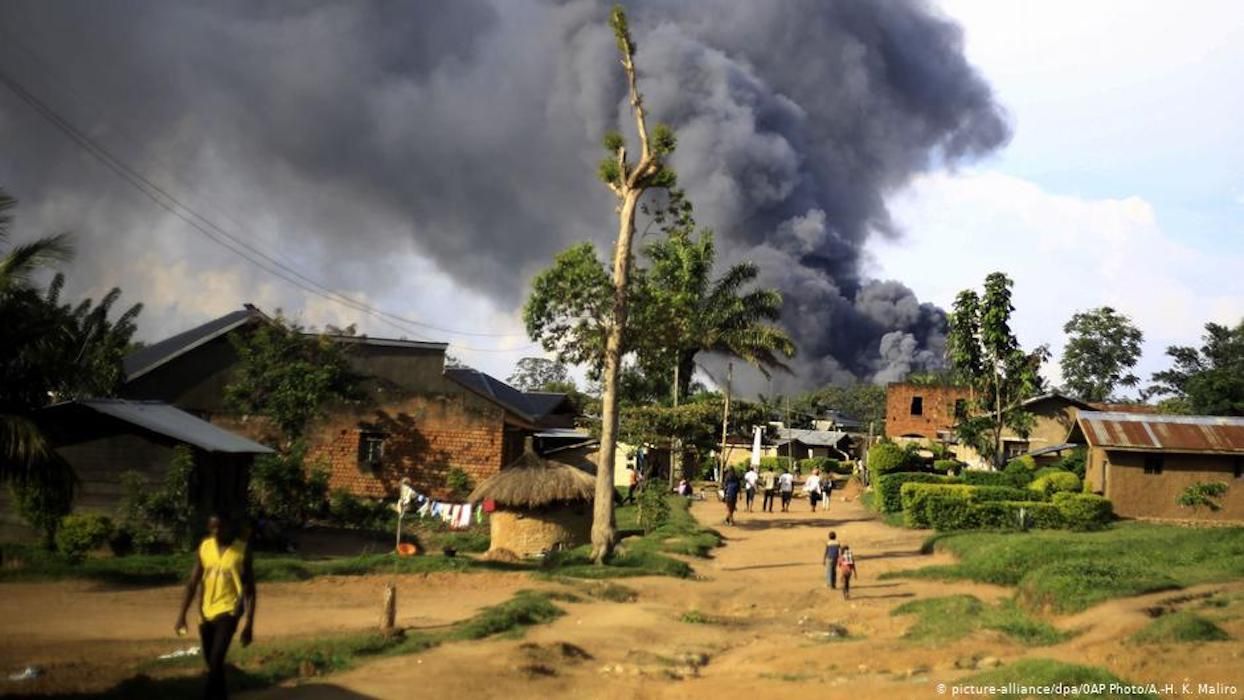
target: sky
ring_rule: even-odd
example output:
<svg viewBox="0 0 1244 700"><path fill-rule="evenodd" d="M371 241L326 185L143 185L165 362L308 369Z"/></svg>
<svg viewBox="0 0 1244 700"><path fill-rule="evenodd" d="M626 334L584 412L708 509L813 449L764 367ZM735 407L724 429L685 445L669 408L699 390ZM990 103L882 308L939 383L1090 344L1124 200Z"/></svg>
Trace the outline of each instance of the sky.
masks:
<svg viewBox="0 0 1244 700"><path fill-rule="evenodd" d="M881 382L937 359L943 339L936 326L957 292L999 269L1015 279L1016 329L1026 347L1048 342L1055 355L1045 374L1057 385L1063 324L1074 311L1108 304L1131 316L1147 336L1139 374L1162 370L1166 345L1196 344L1204 322L1236 323L1244 316L1244 184L1239 67L1244 65L1244 4L1202 1L1182 4L1121 2L747 3L713 0L714 8L645 0L633 4L641 74L652 112L667 115L681 134L676 166L703 222L716 228L724 262L756 260L766 281L787 294L786 321L803 350L790 390L858 377ZM0 184L20 198L19 231L72 230L82 238L67 290L97 297L114 285L145 306L138 334L151 341L252 302L317 326L355 323L367 334L449 341L452 355L503 378L519 357L541 353L524 335L519 313L526 282L563 246L587 238L606 251L613 226L609 197L589 179L600 133L626 114L602 3L477 0L394 9L364 4L306 3L294 14L279 3L162 4L128 0L119 8L14 2L0 16L0 66L97 141L220 228L330 288L405 319L396 323L300 290L222 248L127 185L0 88L0 136L10 157L0 157Z"/></svg>
<svg viewBox="0 0 1244 700"><path fill-rule="evenodd" d="M875 274L904 279L921 298L948 308L958 290L999 269L1015 279L1015 328L1026 348L1048 342L1056 355L1044 374L1056 384L1061 378L1057 363L1065 337L1061 328L1073 312L1108 304L1131 317L1146 335L1138 373L1144 379L1168 366L1164 352L1169 345L1197 345L1206 321L1236 325L1244 316L1244 148L1244 90L1237 89L1244 66L1244 5L1232 2L1150 3L1124 2L1001 2L945 0L940 7L964 26L966 55L990 84L1014 123L1010 144L970 167L922 175L891 201L907 236L871 246Z"/></svg>

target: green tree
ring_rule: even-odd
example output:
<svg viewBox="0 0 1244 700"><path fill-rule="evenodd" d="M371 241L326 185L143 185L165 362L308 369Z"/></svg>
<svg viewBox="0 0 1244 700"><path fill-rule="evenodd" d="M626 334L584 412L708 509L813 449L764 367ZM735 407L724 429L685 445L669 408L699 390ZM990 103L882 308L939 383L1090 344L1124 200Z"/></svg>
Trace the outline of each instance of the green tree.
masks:
<svg viewBox="0 0 1244 700"><path fill-rule="evenodd" d="M757 279L760 269L751 262L735 264L714 280L715 245L712 231L702 230L696 235L691 209L680 192L672 192L669 208L675 211L665 228L666 237L645 247L649 266L642 279L644 290L636 310L640 338L635 341L639 365L647 374L668 377L677 372L679 396L688 396L698 354L709 352L745 361L759 369L767 378L771 369L787 369L782 359L794 357L796 347L787 333L774 324L780 317L783 296L773 289L745 289Z"/></svg>
<svg viewBox="0 0 1244 700"><path fill-rule="evenodd" d="M875 431L881 434L886 408L886 391L884 387L864 382L845 386L829 385L803 395L793 400L792 410L810 416L824 416L830 411L838 411L863 423L865 431L870 423L874 424Z"/></svg>
<svg viewBox="0 0 1244 700"><path fill-rule="evenodd" d="M1171 369L1153 374L1155 384L1150 390L1153 394L1168 395L1176 400L1173 404L1195 414L1244 416L1244 319L1234 328L1214 323L1206 324L1202 347L1198 349L1186 346L1170 346L1165 353L1175 361Z"/></svg>
<svg viewBox="0 0 1244 700"><path fill-rule="evenodd" d="M67 463L54 456L39 460L37 469L22 478L14 479L8 484L11 501L15 511L28 525L41 534L43 547L54 550L56 535L62 518L71 512L78 480L72 469Z"/></svg>
<svg viewBox="0 0 1244 700"><path fill-rule="evenodd" d="M648 189L672 187L675 181L673 171L664 163L676 146L673 131L661 124L649 135L643 100L637 85L637 74L633 60L636 48L622 6L615 5L610 14L610 25L613 30L629 89L629 96L639 140L639 162L631 161L623 136L617 132L607 134L603 143L610 154L599 164L598 175L617 199L618 233L614 248L612 284L612 302L604 339L601 450L597 476L592 533L592 557L600 565L612 552L616 533L613 506L614 463L617 439L619 399L618 387L624 348L636 210L641 198Z"/></svg>
<svg viewBox="0 0 1244 700"><path fill-rule="evenodd" d="M358 377L352 372L343 347L328 337L307 335L299 325L285 320L279 313L272 322L261 324L248 334L234 334L230 338L239 357L236 373L225 390L226 400L233 409L245 414L264 416L279 431L285 451L304 435L311 422L322 415L325 407L330 401L358 398Z"/></svg>
<svg viewBox="0 0 1244 700"><path fill-rule="evenodd" d="M1042 391L1039 367L1048 357L1048 349L1042 346L1030 353L1024 352L1010 327L1010 319L1014 308L1011 301L1011 280L1002 273L993 273L986 278L984 294L980 296L968 289L957 295L951 319L947 345L952 371L972 388L972 414L957 425L956 432L961 440L972 445L996 466L1001 466L1003 457L1002 440L1004 429L1008 428L1025 437L1034 425L1034 417L1019 405L1022 400Z"/></svg>
<svg viewBox="0 0 1244 700"><path fill-rule="evenodd" d="M1108 401L1118 386L1136 387L1141 379L1131 372L1141 355L1142 332L1134 326L1129 318L1110 307L1106 306L1083 312L1077 312L1063 327L1068 339L1060 362L1067 392L1085 401Z"/></svg>
<svg viewBox="0 0 1244 700"><path fill-rule="evenodd" d="M574 390L574 383L565 365L559 362L537 357L527 357L519 360L516 364L515 369L506 381L513 386L524 391L543 391L564 392L567 388Z"/></svg>

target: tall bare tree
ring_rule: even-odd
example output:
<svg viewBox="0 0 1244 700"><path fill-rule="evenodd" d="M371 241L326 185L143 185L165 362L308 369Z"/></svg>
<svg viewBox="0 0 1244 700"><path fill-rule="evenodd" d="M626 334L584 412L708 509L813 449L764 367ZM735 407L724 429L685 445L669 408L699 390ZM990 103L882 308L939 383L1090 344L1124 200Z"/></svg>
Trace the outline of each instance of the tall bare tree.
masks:
<svg viewBox="0 0 1244 700"><path fill-rule="evenodd" d="M601 447L596 488L592 534L592 558L601 565L612 552L615 536L613 499L615 457L618 429L618 387L627 315L628 292L636 211L640 199L648 189L667 188L674 184L675 176L664 162L675 146L674 133L665 125L658 125L649 133L634 62L636 46L630 34L625 11L615 4L611 12L609 22L615 36L622 66L628 82L629 97L640 145L638 163L629 158L624 138L617 132L608 133L603 142L609 154L600 164L597 174L617 197L618 230L613 259L613 294L612 309L606 333L603 378Z"/></svg>

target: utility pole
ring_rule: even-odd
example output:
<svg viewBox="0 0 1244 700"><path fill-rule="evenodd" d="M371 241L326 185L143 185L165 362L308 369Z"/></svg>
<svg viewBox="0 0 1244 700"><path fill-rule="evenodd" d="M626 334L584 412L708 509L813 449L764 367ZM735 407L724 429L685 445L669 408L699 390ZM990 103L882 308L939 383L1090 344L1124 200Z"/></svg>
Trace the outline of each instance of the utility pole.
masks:
<svg viewBox="0 0 1244 700"><path fill-rule="evenodd" d="M721 472L723 475L727 465L727 446L728 424L731 400L733 363L729 361L727 378L725 388L725 396L722 425L722 436L720 461L721 467Z"/></svg>
<svg viewBox="0 0 1244 700"><path fill-rule="evenodd" d="M785 415L784 424L787 432L788 458L792 472L795 468L793 457L793 435L790 423L790 405L789 396L785 396Z"/></svg>

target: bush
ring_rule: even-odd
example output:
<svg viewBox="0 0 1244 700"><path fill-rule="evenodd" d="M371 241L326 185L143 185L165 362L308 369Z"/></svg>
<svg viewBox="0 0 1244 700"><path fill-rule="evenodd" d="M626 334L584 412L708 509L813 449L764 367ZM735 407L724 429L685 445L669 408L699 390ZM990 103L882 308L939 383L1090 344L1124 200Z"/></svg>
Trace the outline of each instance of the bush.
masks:
<svg viewBox="0 0 1244 700"><path fill-rule="evenodd" d="M958 485L912 484L905 486L903 495L904 505L904 524L909 527L918 528L933 528L941 531L972 529L973 525L971 509L972 505L971 491L974 487Z"/></svg>
<svg viewBox="0 0 1244 700"><path fill-rule="evenodd" d="M819 469L823 475L832 472L842 474L851 474L851 469L849 465L844 467L840 460L826 457L814 457L806 459L799 460L798 465L802 474L811 474L815 469Z"/></svg>
<svg viewBox="0 0 1244 700"><path fill-rule="evenodd" d="M331 522L336 525L344 527L370 530L389 529L391 521L395 521L396 515L390 506L382 501L360 498L347 491L335 490L330 497L328 511Z"/></svg>
<svg viewBox="0 0 1244 700"><path fill-rule="evenodd" d="M1031 501L1032 492L1023 489L1006 486L973 486L971 491L974 502L1027 501Z"/></svg>
<svg viewBox="0 0 1244 700"><path fill-rule="evenodd" d="M795 461L791 457L777 456L767 456L761 457L760 464L760 471L764 471L772 469L780 473L787 469L793 469L795 465Z"/></svg>
<svg viewBox="0 0 1244 700"><path fill-rule="evenodd" d="M903 449L893 442L883 441L869 449L867 466L874 477L890 473L904 471L914 467L914 454Z"/></svg>
<svg viewBox="0 0 1244 700"><path fill-rule="evenodd" d="M462 468L454 467L448 474L446 480L446 485L454 496L460 498L464 498L469 495L473 487L470 477Z"/></svg>
<svg viewBox="0 0 1244 700"><path fill-rule="evenodd" d="M80 560L89 552L95 550L109 541L114 529L111 520L105 516L94 514L71 514L63 518L56 533L56 547L60 553L74 560Z"/></svg>
<svg viewBox="0 0 1244 700"><path fill-rule="evenodd" d="M1178 505L1196 510L1201 507L1205 507L1211 511L1218 511L1221 507L1217 501L1228 491L1229 485L1224 482L1219 481L1215 482L1196 482L1188 486L1179 496L1176 501Z"/></svg>
<svg viewBox="0 0 1244 700"><path fill-rule="evenodd" d="M11 501L16 512L27 524L41 534L43 547L53 550L58 527L62 519L71 512L74 493L77 481L70 467L60 460L55 460L24 479L10 483L9 488Z"/></svg>
<svg viewBox="0 0 1244 700"><path fill-rule="evenodd" d="M1025 456L1008 463L1002 471L1012 479L1014 485L1024 487L1034 479L1036 467L1035 462L1031 457Z"/></svg>
<svg viewBox="0 0 1244 700"><path fill-rule="evenodd" d="M328 475L324 469L313 469L309 474L304 461L307 447L302 443L296 443L288 452L261 456L254 462L250 486L252 506L276 522L288 525L301 526L311 517L317 516L323 512L328 493Z"/></svg>
<svg viewBox="0 0 1244 700"><path fill-rule="evenodd" d="M1061 492L1053 495L1052 503L1059 511L1067 528L1075 530L1096 530L1104 528L1113 521L1114 516L1111 502L1104 497L1092 494Z"/></svg>
<svg viewBox="0 0 1244 700"><path fill-rule="evenodd" d="M1079 492L1083 489L1081 479L1071 472L1056 470L1042 470L1045 474L1039 475L1028 485L1028 489L1039 494L1044 498L1048 498L1053 494L1059 492Z"/></svg>
<svg viewBox="0 0 1244 700"><path fill-rule="evenodd" d="M1086 450L1082 447L1077 447L1065 455L1053 465L1056 468L1073 473L1081 479L1085 479L1086 467Z"/></svg>
<svg viewBox="0 0 1244 700"><path fill-rule="evenodd" d="M1028 527L1055 529L1062 527L1064 519L1059 509L1051 504L1028 501L1029 492L1008 487L912 483L901 488L901 500L904 511L904 524L909 527L936 529L940 531L980 529L1022 529Z"/></svg>
<svg viewBox="0 0 1244 700"><path fill-rule="evenodd" d="M958 483L949 477L925 473L905 472L900 472L879 476L875 482L876 491L879 495L876 502L880 511L884 513L895 513L903 510L901 495L902 486L907 483L935 483L939 484Z"/></svg>
<svg viewBox="0 0 1244 700"><path fill-rule="evenodd" d="M663 488L656 484L649 484L640 490L637 505L637 522L647 534L669 522L671 517L671 510L667 496Z"/></svg>
<svg viewBox="0 0 1244 700"><path fill-rule="evenodd" d="M1014 475L1003 472L974 470L965 470L959 474L959 479L964 483L976 486L1002 486L1023 489L1029 481L1027 477L1018 478Z"/></svg>
<svg viewBox="0 0 1244 700"><path fill-rule="evenodd" d="M954 473L958 473L963 465L955 459L938 459L933 462L933 471L946 474Z"/></svg>

